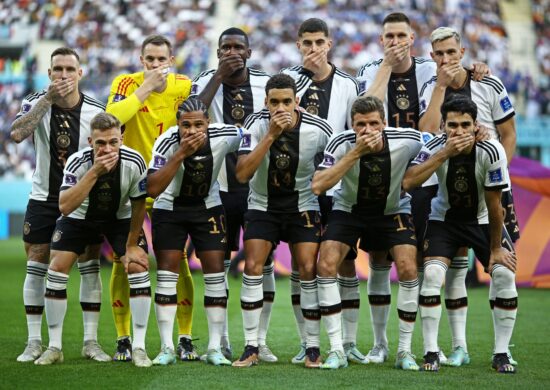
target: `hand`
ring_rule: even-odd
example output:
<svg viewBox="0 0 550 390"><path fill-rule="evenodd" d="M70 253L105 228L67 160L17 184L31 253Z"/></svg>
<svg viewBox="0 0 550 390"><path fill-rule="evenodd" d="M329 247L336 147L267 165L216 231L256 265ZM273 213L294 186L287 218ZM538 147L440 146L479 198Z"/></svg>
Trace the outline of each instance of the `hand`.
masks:
<svg viewBox="0 0 550 390"><path fill-rule="evenodd" d="M165 64L155 69L148 70L144 69L144 83L142 84L149 86L152 91L162 88L165 85L168 73L169 68L169 64Z"/></svg>
<svg viewBox="0 0 550 390"><path fill-rule="evenodd" d="M118 152L109 152L111 153L102 154L94 157L94 163L92 167L95 171L98 176L106 174L116 167L118 162L119 156Z"/></svg>
<svg viewBox="0 0 550 390"><path fill-rule="evenodd" d="M483 77L491 75L490 69L488 65L484 63L478 62L477 62L472 65L471 69L473 73L473 77L475 81L480 81L484 78Z"/></svg>
<svg viewBox="0 0 550 390"><path fill-rule="evenodd" d="M491 251L489 263L488 267L488 271L491 272L494 265L499 264L504 266L511 270L512 272L516 272L517 259L515 253L508 250L505 248L501 247Z"/></svg>
<svg viewBox="0 0 550 390"><path fill-rule="evenodd" d="M312 51L305 55L303 59L303 67L308 70L312 71L316 75L322 72L324 65L328 62L327 51L323 49L322 50Z"/></svg>
<svg viewBox="0 0 550 390"><path fill-rule="evenodd" d="M49 85L48 90L46 94L46 98L52 103L54 103L62 99L69 94L74 90L75 84L72 80L66 79L56 79Z"/></svg>
<svg viewBox="0 0 550 390"><path fill-rule="evenodd" d="M136 245L127 246L125 255L121 257L121 261L123 264L126 272L128 272L128 269L131 263L133 263L147 270L149 269L148 257L145 251L140 247Z"/></svg>
<svg viewBox="0 0 550 390"><path fill-rule="evenodd" d="M450 158L460 154L471 146L474 141L473 135L467 133L457 136L454 131L450 133L445 145L445 150Z"/></svg>
<svg viewBox="0 0 550 390"><path fill-rule="evenodd" d="M244 68L245 64L241 56L237 54L230 54L226 55L223 55L219 60L218 68L215 74L223 81L230 77L237 71Z"/></svg>
<svg viewBox="0 0 550 390"><path fill-rule="evenodd" d="M198 132L186 135L181 138L179 150L178 150L182 155L184 159L194 154L197 150L201 148L206 140L206 134L202 132Z"/></svg>
<svg viewBox="0 0 550 390"><path fill-rule="evenodd" d="M279 111L271 115L269 131L269 134L275 138L277 138L283 131L291 128L292 124L292 113L285 111Z"/></svg>
<svg viewBox="0 0 550 390"><path fill-rule="evenodd" d="M371 153L376 151L382 141L382 132L378 131L363 129L359 129L356 139L356 144L355 149L357 153L361 156L365 154Z"/></svg>
<svg viewBox="0 0 550 390"><path fill-rule="evenodd" d="M478 143L479 142L485 141L490 139L491 138L491 134L488 128L489 127L487 127L483 125L479 124L476 126L475 139Z"/></svg>
<svg viewBox="0 0 550 390"><path fill-rule="evenodd" d="M392 45L391 42L387 42L384 46L384 55L383 64L392 67L399 65L409 54L410 44L409 42L400 42L396 45Z"/></svg>
<svg viewBox="0 0 550 390"><path fill-rule="evenodd" d="M441 86L446 87L450 86L453 81L459 74L462 68L460 61L452 61L448 63L441 65L437 71L437 85Z"/></svg>

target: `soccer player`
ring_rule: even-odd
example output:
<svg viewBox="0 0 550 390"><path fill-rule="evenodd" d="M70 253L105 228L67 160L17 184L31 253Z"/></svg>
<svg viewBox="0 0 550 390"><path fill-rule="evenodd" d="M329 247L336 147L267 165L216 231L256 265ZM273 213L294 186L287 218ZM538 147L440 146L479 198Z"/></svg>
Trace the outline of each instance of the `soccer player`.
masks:
<svg viewBox="0 0 550 390"><path fill-rule="evenodd" d="M18 356L17 361L24 362L34 361L42 354L41 331L42 315L44 308L45 277L47 272L50 255L50 244L56 221L60 215L58 201L64 166L69 156L87 144L87 138L90 134L90 121L97 114L105 110L104 104L80 92L78 84L83 73L79 63L79 56L73 49L62 47L53 51L51 55L51 64L48 73L51 83L46 90L28 95L23 100L21 109L11 127L11 138L18 143L32 135L36 154L36 167L33 177L32 188L25 217L23 236L27 258L27 271L23 288L23 298L26 314L28 333L27 346L22 354ZM84 326L84 340L83 355L97 361L110 360L109 356L103 351L97 342L97 331L101 301L101 286L99 253L100 245L93 245L83 253L77 265L81 274L80 295Z"/></svg>
<svg viewBox="0 0 550 390"><path fill-rule="evenodd" d="M422 87L436 76L436 64L431 60L411 56L411 48L414 43L415 35L411 27L409 18L403 13L396 12L387 15L383 21L380 42L384 49L384 57L367 64L360 69L357 76L361 94L368 96L375 96L384 102L387 124L392 127L408 127L425 131L419 124L421 108L419 98ZM374 338L374 346L366 358L373 363L381 363L387 359L388 351L386 329L391 301L389 276L390 272L390 263L376 265L371 262L367 287L368 291ZM421 251L422 239L430 209L430 201L437 191L437 179L433 177L411 193L411 210L418 238L417 249ZM485 64L474 64L474 76L479 79L488 71ZM418 256L419 280L422 281L422 258ZM433 137L426 132L424 139L428 140ZM446 359L441 351L441 361Z"/></svg>
<svg viewBox="0 0 550 390"><path fill-rule="evenodd" d="M284 69L280 72L291 75L302 87L299 93L300 99L300 106L309 113L327 120L335 132L341 132L351 127L350 110L359 92L356 80L328 61L328 54L332 46L328 26L323 20L316 18L311 18L304 21L299 28L297 46L301 53L303 61L302 65ZM343 262L340 267L338 280L343 300L343 309L342 314L345 351L350 360L359 363L367 363L365 356L356 348L356 340L360 298L359 289L359 281L356 274L354 256L349 261ZM300 306L300 294L299 273L293 260L293 271L291 275L291 293L294 312L301 339L301 351L292 359L292 363L303 363L305 358L305 345L304 322ZM329 189L326 193L319 196L319 200L322 224L325 225L332 205L332 199L333 189ZM315 162L317 166L322 158L321 152Z"/></svg>
<svg viewBox="0 0 550 390"><path fill-rule="evenodd" d="M418 304L418 283L416 267L416 236L410 213L410 195L402 194L401 182L409 161L416 156L422 145L421 133L413 129L397 129L386 126L383 103L376 97L358 98L352 107L353 129L333 136L325 149L324 158L312 182L314 194L320 194L342 179L341 188L335 191L333 208L323 238L318 266L318 291L320 310L329 336L331 347L329 356L321 368L336 368L348 366L342 345L341 326L341 311L343 306L336 281L338 267L348 252L354 249L359 237L375 265L379 259L385 260L389 251L394 259L400 281L397 306L399 318L399 345L395 367L405 370L419 370L411 351L411 343Z"/></svg>
<svg viewBox="0 0 550 390"><path fill-rule="evenodd" d="M189 95L192 82L184 75L171 73L170 68L174 63L171 42L162 35L151 35L142 42L140 60L144 69L138 73L118 75L112 83L106 111L116 116L124 125L123 140L124 144L139 151L147 163L150 161L154 142L166 130L176 124L176 113L179 106ZM129 289L127 277L122 264L115 258L112 271L110 288L112 309L117 331L117 349L113 358L116 362L131 360L131 354L129 334L130 330ZM194 294L194 287L185 253L181 262L177 287L178 293L177 310L179 341L178 346L178 355L182 361L197 361L199 357L193 346L191 338ZM153 200L147 199L147 208L150 213Z"/></svg>
<svg viewBox="0 0 550 390"><path fill-rule="evenodd" d="M438 371L439 365L437 339L441 308L440 291L451 260L459 248L465 246L473 248L477 256L493 280L495 294L494 301L494 322L495 344L492 367L501 373L514 373L515 369L508 357L508 346L514 327L517 309L517 293L515 285L516 260L511 241L503 228L503 216L501 202L501 191L509 186L506 153L502 145L495 139L476 143L474 136L478 107L468 96L450 95L442 105L441 112L445 133L426 144L413 162L414 166L407 170L403 182L404 189L408 190L419 185L435 172L438 178L439 186L437 197L432 201L432 209L424 243L424 281L419 299L424 341L424 360L423 369L427 371Z"/></svg>
<svg viewBox="0 0 550 390"><path fill-rule="evenodd" d="M431 33L432 51L431 55L437 65L437 78L426 84L421 93L422 116L420 123L421 128L431 131L439 128L442 118L440 110L443 100L452 94L458 93L471 98L478 108L478 123L488 129L490 138L501 140L509 164L514 154L516 145L515 112L504 86L498 77L490 75L478 81L473 79L472 72L461 65L465 49L461 44L461 37L457 31L448 27L440 27ZM453 260L446 275L445 292L445 300L452 336L452 352L445 364L456 366L469 363L469 358L466 340L467 295L465 283L468 267L467 257L456 256ZM519 236L519 229L515 215L511 189L508 187L502 191L502 204L506 211L505 226L514 243ZM491 307L493 306L495 289L491 288ZM511 362L517 364L509 355Z"/></svg>
<svg viewBox="0 0 550 390"><path fill-rule="evenodd" d="M266 95L265 104L267 108L248 117L244 126L251 132L242 139L235 175L240 182L251 181L244 237L245 263L241 293L241 303L245 340L245 349L240 359L232 364L236 367L249 367L258 363L258 329L263 303L262 284L262 272L264 260L273 248L281 240L288 242L299 268L301 289L301 306L305 321L306 343L305 367L318 367L321 363L319 347L319 323L320 317L317 299L317 287L315 277L315 266L321 230L318 203L309 185L314 172L314 156L324 149L332 132L330 125L322 119L297 109L296 84L291 76L279 74L270 78L265 88Z"/></svg>
<svg viewBox="0 0 550 390"><path fill-rule="evenodd" d="M176 360L172 338L173 324L177 301L176 286L180 261L188 235L192 240L203 269L205 288L204 303L208 323L209 339L206 362L215 365L230 365L231 363L220 351L221 339L227 315L227 299L223 259L226 248L225 217L219 194L218 175L226 155L237 150L241 139L241 129L231 125L209 123L207 106L196 97L191 97L178 107L177 126L172 127L155 142L152 159L149 166L147 187L149 195L156 198L153 209L153 243L158 265L155 308L161 341L161 351L153 361L155 365L175 364Z"/></svg>
<svg viewBox="0 0 550 390"><path fill-rule="evenodd" d="M91 120L90 146L75 153L69 158L65 167L59 198L59 208L63 216L57 220L55 230L51 240L51 259L47 275L45 306L49 337L49 347L34 363L40 366L63 362L62 341L63 323L67 307L67 284L71 267L87 245L99 243L105 236L128 270L131 287L131 306L134 317L134 365L146 368L152 364L145 352L145 336L150 304L150 286L147 255L143 248L146 244L142 229L145 212L145 191L146 165L139 153L122 145L120 123L112 114L100 113Z"/></svg>
<svg viewBox="0 0 550 390"><path fill-rule="evenodd" d="M197 95L211 110L213 122L229 124L241 127L248 116L264 108L265 94L265 86L270 76L265 72L247 67L246 62L251 57L248 35L239 28L232 27L222 32L218 41L218 68L204 71L193 80L192 95ZM220 187L220 195L226 214L227 250L225 255L224 266L226 277L231 264L231 251L238 251L240 231L244 226L244 215L247 209L248 184L238 182L235 176L237 152L227 154L222 166L218 180ZM263 270L263 286L264 304L260 320L258 340L260 360L267 362L277 362L277 358L267 345L266 339L275 293L275 283L273 257L269 256ZM226 323L221 347L224 354L229 360L232 356L227 324Z"/></svg>

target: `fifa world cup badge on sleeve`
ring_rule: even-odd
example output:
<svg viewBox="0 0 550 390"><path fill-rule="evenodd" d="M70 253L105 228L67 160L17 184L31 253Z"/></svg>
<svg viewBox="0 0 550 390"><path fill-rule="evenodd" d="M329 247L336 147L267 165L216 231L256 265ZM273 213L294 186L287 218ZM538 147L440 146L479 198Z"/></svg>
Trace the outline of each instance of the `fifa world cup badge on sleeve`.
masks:
<svg viewBox="0 0 550 390"><path fill-rule="evenodd" d="M252 146L251 145L251 135L249 134L244 134L242 138L242 142L241 146L245 148Z"/></svg>
<svg viewBox="0 0 550 390"><path fill-rule="evenodd" d="M77 180L76 176L71 174L65 174L64 179L64 183L67 185L75 185L77 181Z"/></svg>
<svg viewBox="0 0 550 390"><path fill-rule="evenodd" d="M326 154L325 153L324 158L322 164L323 166L327 167L331 167L333 166L335 162L335 158L333 156Z"/></svg>
<svg viewBox="0 0 550 390"><path fill-rule="evenodd" d="M491 183L497 183L502 182L503 179L502 172L501 168L498 168L498 169L490 171L489 172L489 179Z"/></svg>
<svg viewBox="0 0 550 390"><path fill-rule="evenodd" d="M162 168L165 164L167 159L161 156L156 155L155 157L154 155L154 168Z"/></svg>

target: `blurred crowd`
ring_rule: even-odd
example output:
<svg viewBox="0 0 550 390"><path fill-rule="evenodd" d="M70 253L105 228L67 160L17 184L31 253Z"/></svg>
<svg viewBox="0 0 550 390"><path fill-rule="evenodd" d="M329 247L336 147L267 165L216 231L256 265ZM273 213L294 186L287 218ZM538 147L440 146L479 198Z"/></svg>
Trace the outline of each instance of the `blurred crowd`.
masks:
<svg viewBox="0 0 550 390"><path fill-rule="evenodd" d="M353 75L364 64L383 55L378 40L382 19L393 10L403 11L410 17L416 37L413 55L430 56L429 34L435 28L444 24L461 30L467 52L466 62L479 61L487 63L495 74L503 80L515 100L525 102L521 110L526 115L549 114L550 84L550 0L532 0L534 24L539 41L536 52L543 76L535 81L529 75L511 71L507 59L507 39L497 0L237 0L235 24L249 33L253 53L249 65L274 73L283 67L300 64L301 58L295 44L298 27L308 17L321 17L330 25L333 42L331 61ZM112 79L119 73L140 70L139 51L142 40L149 34L158 33L168 36L174 44L177 71L192 77L207 68L214 24L215 0L160 0L153 2L138 0L105 0L101 2L82 0L21 0L0 3L0 38L10 37L10 26L22 25L38 25L39 39L61 40L79 52L86 77L82 80L81 89L100 100L106 101ZM19 108L21 98L32 89L33 59L25 52L20 60L11 61L0 58L0 177L28 177L32 174L33 148L28 140L17 146L9 140L9 128ZM19 82L10 82L7 76L21 74Z"/></svg>

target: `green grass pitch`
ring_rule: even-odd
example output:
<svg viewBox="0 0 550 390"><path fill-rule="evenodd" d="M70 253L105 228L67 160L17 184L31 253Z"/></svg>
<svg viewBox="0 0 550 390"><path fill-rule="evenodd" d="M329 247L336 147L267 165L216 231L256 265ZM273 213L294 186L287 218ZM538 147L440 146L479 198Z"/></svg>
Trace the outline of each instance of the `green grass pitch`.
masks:
<svg viewBox="0 0 550 390"><path fill-rule="evenodd" d="M79 274L75 267L69 280L68 294L69 304L65 321L63 343L65 362L58 365L43 367L19 363L15 359L24 347L27 333L22 298L22 286L25 275L25 259L22 242L18 239L0 241L1 286L0 355L0 389L63 388L111 388L124 389L199 388L316 389L353 387L374 389L381 388L419 389L444 388L494 388L511 389L550 388L550 330L550 292L546 290L520 289L518 319L512 341L515 346L511 351L519 363L517 375L497 374L489 368L493 341L492 322L489 309L487 288L470 289L469 294L469 306L467 334L472 364L459 368L443 368L437 373L399 371L393 368L397 343L396 286L393 286L393 301L388 333L390 344L390 358L385 364L361 366L355 365L335 371L307 370L303 367L292 365L289 360L298 350L299 343L290 303L288 278L278 278L275 303L267 342L279 359L277 364L262 363L258 366L248 369L209 366L203 363L179 363L169 367L152 367L148 369L138 369L127 363L98 363L81 358L82 334L81 310L78 302ZM102 268L103 286L103 300L98 339L108 353L114 352L115 332L108 301L110 267L106 266ZM239 302L240 279L231 279L229 311L231 337L235 355L241 354L243 346L242 321ZM207 344L207 326L202 303L203 285L201 273L196 272L194 276L196 291L195 296L194 335L199 352L204 352ZM361 303L358 344L365 354L371 346L372 337L366 293L366 282L361 282ZM148 354L152 359L159 351L159 338L154 311L152 307L147 337ZM450 346L449 329L445 315L441 322L440 345L448 354ZM413 349L420 363L422 352L420 321L415 326ZM329 341L322 334L322 352L325 357ZM43 325L43 341L47 345L47 331L44 318Z"/></svg>

